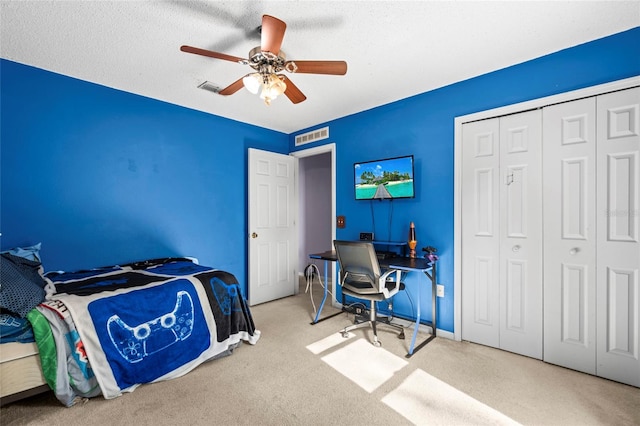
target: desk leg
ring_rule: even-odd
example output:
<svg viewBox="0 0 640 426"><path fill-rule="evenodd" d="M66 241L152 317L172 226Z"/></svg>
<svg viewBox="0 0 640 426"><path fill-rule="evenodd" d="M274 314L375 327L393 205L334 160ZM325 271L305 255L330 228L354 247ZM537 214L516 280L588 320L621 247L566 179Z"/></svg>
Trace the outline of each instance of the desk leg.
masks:
<svg viewBox="0 0 640 426"><path fill-rule="evenodd" d="M432 286L432 322L431 320L432 334L427 339L414 348L416 337L420 322L420 297L421 293L420 289L422 287L418 284L418 293L417 314L416 325L414 331L412 340L408 354L404 357L409 358L415 353L435 338L436 336L437 313L436 308L437 287L436 276L436 266L434 263L432 270L432 275L430 276L426 270L424 273L431 282Z"/></svg>
<svg viewBox="0 0 640 426"><path fill-rule="evenodd" d="M314 321L310 323L312 325L338 315L343 312L338 312L328 316L322 319L319 319L322 310L326 301L328 293L328 265L329 261L325 259L324 266L324 275L325 279L324 292L323 298L320 305L315 317Z"/></svg>
<svg viewBox="0 0 640 426"><path fill-rule="evenodd" d="M421 286L422 285L418 284L418 291L416 315L416 321L412 338L408 353L405 358L408 358L412 356L414 352L414 347L419 327L420 323L421 313Z"/></svg>

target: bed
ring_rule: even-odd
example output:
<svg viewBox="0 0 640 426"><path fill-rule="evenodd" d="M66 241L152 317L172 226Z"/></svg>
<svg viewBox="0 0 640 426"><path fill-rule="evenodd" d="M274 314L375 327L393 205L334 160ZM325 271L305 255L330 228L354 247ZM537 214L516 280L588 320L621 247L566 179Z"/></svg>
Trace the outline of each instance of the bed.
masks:
<svg viewBox="0 0 640 426"><path fill-rule="evenodd" d="M0 344L0 392L2 397L1 401L3 405L44 392L51 391L45 380L40 364L40 359L37 346L34 342L20 343L22 342L9 342Z"/></svg>
<svg viewBox="0 0 640 426"><path fill-rule="evenodd" d="M135 390L139 385L180 377L207 361L230 355L243 342L256 344L260 336L235 276L228 272L201 265L189 258L165 258L72 272L52 271L44 274L37 258L28 259L9 253L2 253L2 284L0 291L3 313L3 327L9 322L21 323L19 337L8 343L4 332L0 352L0 395L2 404L51 388L62 405L71 406L82 399L100 396L110 399ZM9 261L31 268L15 284ZM21 291L30 303L17 306L11 303ZM28 285L31 292L22 290Z"/></svg>

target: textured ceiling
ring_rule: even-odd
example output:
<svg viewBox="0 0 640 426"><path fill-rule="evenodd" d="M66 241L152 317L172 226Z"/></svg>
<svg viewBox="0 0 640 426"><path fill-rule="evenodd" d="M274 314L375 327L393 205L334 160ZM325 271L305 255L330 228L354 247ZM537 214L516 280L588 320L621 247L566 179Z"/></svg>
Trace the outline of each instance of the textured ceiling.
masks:
<svg viewBox="0 0 640 426"><path fill-rule="evenodd" d="M635 27L640 25L640 1L343 1L337 2L317 1L13 1L0 0L1 57L7 59L129 92L263 127L289 133L333 119L365 110ZM243 89L232 96L223 97L197 88L205 80L223 88L252 70L249 66L180 52L180 46L185 44L245 58L251 49L261 43L258 32L262 14L270 14L286 22L287 28L282 47L289 60L345 60L349 64L346 76L287 74L308 99L294 106L284 95L266 107L259 98Z"/></svg>

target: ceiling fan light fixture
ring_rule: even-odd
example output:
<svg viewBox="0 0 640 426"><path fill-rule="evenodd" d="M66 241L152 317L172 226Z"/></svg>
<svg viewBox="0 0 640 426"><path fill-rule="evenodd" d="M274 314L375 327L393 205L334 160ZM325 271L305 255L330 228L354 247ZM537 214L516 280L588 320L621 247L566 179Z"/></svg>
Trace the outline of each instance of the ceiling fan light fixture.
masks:
<svg viewBox="0 0 640 426"><path fill-rule="evenodd" d="M286 84L279 76L275 74L271 74L270 79L270 89L271 89L273 93L277 93L278 96L284 93L286 89Z"/></svg>
<svg viewBox="0 0 640 426"><path fill-rule="evenodd" d="M252 94L256 94L261 90L260 97L268 105L276 98L284 93L293 104L297 104L308 99L293 82L284 75L278 73L285 71L292 73L338 75L345 75L347 70L347 63L343 61L320 61L316 60L288 61L281 47L287 25L279 19L269 15L263 15L261 29L261 44L250 50L248 59L186 45L180 47L180 51L250 66L254 70L222 89L216 89L215 92L223 96L232 95L244 87Z"/></svg>
<svg viewBox="0 0 640 426"><path fill-rule="evenodd" d="M266 105L270 105L271 101L276 99L280 95L284 93L286 89L286 84L278 75L274 74L269 74L265 79L260 97L262 99L263 99Z"/></svg>
<svg viewBox="0 0 640 426"><path fill-rule="evenodd" d="M244 86L249 92L253 94L257 94L262 84L262 78L259 73L252 73L247 75L243 78L243 82Z"/></svg>

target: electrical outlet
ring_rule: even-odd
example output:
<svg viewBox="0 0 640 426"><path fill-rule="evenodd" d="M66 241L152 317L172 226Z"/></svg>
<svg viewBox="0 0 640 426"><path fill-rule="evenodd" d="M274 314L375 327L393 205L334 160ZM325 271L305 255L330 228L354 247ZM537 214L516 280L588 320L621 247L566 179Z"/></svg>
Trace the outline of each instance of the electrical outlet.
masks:
<svg viewBox="0 0 640 426"><path fill-rule="evenodd" d="M436 290L437 297L444 297L444 285L438 284L437 283Z"/></svg>

